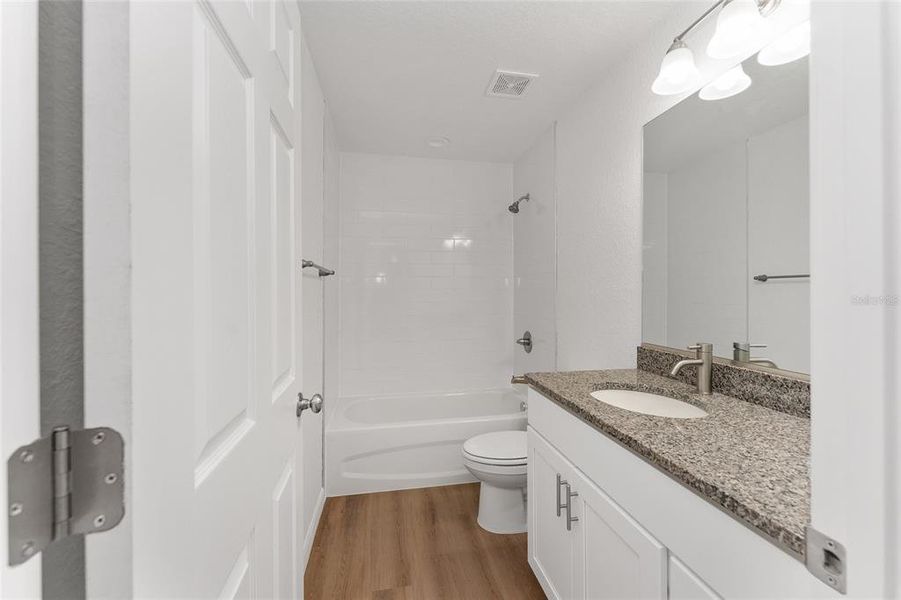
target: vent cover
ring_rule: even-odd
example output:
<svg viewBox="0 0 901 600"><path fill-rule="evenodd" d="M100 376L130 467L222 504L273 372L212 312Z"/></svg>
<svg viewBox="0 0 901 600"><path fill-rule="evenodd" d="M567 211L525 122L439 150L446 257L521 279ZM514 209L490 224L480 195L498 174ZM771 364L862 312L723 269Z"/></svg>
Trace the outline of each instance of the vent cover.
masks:
<svg viewBox="0 0 901 600"><path fill-rule="evenodd" d="M509 98L520 98L524 96L531 87L532 81L539 76L536 74L522 73L497 70L493 76L486 91L486 96Z"/></svg>

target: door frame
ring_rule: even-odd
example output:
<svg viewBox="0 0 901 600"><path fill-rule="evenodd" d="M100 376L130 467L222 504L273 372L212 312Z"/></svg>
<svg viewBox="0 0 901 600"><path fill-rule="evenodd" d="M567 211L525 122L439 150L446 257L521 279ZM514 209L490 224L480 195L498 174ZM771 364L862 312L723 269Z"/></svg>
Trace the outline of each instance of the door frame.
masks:
<svg viewBox="0 0 901 600"><path fill-rule="evenodd" d="M812 6L812 49L810 66L811 180L811 483L812 526L846 546L847 595L861 597L895 597L901 594L901 578L896 569L901 560L901 529L897 510L901 496L901 411L898 406L901 389L901 300L901 255L898 238L901 222L898 164L901 159L901 45L901 6L892 2L814 2Z"/></svg>

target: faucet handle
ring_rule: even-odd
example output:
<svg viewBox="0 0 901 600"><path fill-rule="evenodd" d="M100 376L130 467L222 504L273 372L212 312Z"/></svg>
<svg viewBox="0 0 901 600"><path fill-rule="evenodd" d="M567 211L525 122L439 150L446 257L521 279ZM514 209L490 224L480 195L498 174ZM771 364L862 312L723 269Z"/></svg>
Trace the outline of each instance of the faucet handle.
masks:
<svg viewBox="0 0 901 600"><path fill-rule="evenodd" d="M700 342L695 343L695 344L687 346L687 349L697 351L699 355L704 354L712 353L713 349L713 344L710 343Z"/></svg>

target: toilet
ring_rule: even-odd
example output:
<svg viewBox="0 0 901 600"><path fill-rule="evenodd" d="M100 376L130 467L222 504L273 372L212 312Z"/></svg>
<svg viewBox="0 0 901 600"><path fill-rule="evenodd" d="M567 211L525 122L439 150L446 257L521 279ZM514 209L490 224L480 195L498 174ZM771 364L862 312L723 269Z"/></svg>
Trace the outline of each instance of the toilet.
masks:
<svg viewBox="0 0 901 600"><path fill-rule="evenodd" d="M523 431L498 431L475 436L464 442L462 453L465 467L481 482L479 503L478 524L487 531L500 534L524 533L527 529L526 505L527 461L527 434Z"/></svg>

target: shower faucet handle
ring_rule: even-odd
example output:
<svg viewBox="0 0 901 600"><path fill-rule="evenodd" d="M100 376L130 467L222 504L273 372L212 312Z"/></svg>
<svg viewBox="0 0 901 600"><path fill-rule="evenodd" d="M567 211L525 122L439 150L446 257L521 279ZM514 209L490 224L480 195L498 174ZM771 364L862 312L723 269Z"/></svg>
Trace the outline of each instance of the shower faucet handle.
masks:
<svg viewBox="0 0 901 600"><path fill-rule="evenodd" d="M515 341L515 343L521 345L524 349L526 353L530 353L532 349L533 342L532 341L532 334L528 330L524 332L523 336Z"/></svg>

